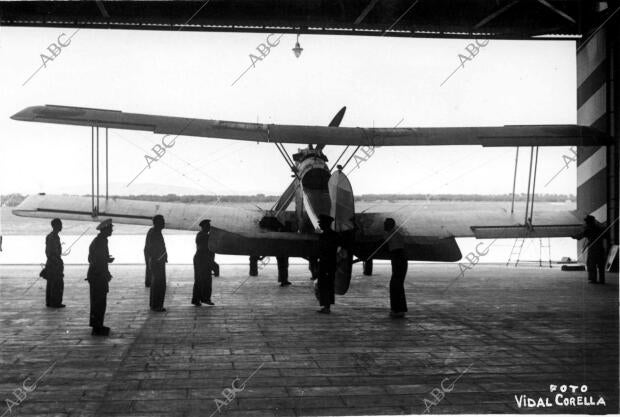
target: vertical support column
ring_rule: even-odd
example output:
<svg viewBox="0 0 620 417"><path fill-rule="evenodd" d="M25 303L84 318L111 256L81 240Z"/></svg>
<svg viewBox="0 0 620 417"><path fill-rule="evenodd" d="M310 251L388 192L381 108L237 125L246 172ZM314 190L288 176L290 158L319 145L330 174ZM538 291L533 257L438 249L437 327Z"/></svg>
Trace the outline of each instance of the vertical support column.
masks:
<svg viewBox="0 0 620 417"><path fill-rule="evenodd" d="M613 131L610 115L613 94L617 94L614 87L612 71L617 72L617 68L612 68L609 46L618 42L612 33L618 29L612 29L618 22L617 17L608 22L606 26L602 28L588 38L587 42L580 45L577 50L577 117L579 125L590 126L616 137L615 146L581 146L577 148L577 208L581 215L593 215L598 221L612 223L617 217L618 196L617 191L618 183L617 164L617 132ZM618 241L617 228L613 227L609 234L613 241Z"/></svg>
<svg viewBox="0 0 620 417"><path fill-rule="evenodd" d="M608 45L607 45L609 61L608 91L609 99L608 107L609 121L609 134L615 139L612 145L608 147L607 157L608 171L608 219L614 220L619 218L620 166L620 132L617 127L620 126L620 114L618 113L617 104L620 100L620 94L618 81L620 77L620 19L616 13L615 18L610 21L607 29L608 33ZM620 244L619 229L617 224L610 231L610 237L611 243L616 245Z"/></svg>

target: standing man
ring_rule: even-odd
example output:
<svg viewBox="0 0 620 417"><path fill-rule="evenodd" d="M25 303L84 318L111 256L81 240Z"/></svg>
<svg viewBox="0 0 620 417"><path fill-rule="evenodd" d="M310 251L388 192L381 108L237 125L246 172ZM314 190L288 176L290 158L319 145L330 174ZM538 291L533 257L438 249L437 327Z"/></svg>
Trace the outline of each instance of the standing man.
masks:
<svg viewBox="0 0 620 417"><path fill-rule="evenodd" d="M281 287L285 287L291 285L288 279L289 260L288 256L279 256L276 257L278 269L278 281ZM292 232L292 226L290 221L285 221L284 226L279 228L279 232Z"/></svg>
<svg viewBox="0 0 620 417"><path fill-rule="evenodd" d="M162 232L165 226L165 221L163 215L155 215L153 218L153 227L148 231L146 241L145 249L151 274L150 301L150 307L152 311L160 312L164 312L167 310L163 307L166 289L166 284L165 263L167 263L167 255L166 248Z"/></svg>
<svg viewBox="0 0 620 417"><path fill-rule="evenodd" d="M258 276L258 265L259 257L257 256L250 256L249 259L249 275L252 276Z"/></svg>
<svg viewBox="0 0 620 417"><path fill-rule="evenodd" d="M407 273L408 263L405 251L404 240L402 236L395 227L395 221L391 218L387 218L384 222L384 230L386 233L386 241L391 260L392 270L392 274L390 282L390 305L391 309L390 316L396 318L402 318L408 310L405 296L404 281Z"/></svg>
<svg viewBox="0 0 620 417"><path fill-rule="evenodd" d="M201 231L196 235L196 253L193 258L194 268L194 282L192 298L192 303L196 306L201 306L201 302L212 306L215 304L211 301L212 287L212 273L214 261L214 253L208 249L208 244L210 229L210 219L205 219L200 222Z"/></svg>
<svg viewBox="0 0 620 417"><path fill-rule="evenodd" d="M145 242L144 252L145 264L145 288L149 288L151 284L151 274L148 261L146 242L148 242L148 232L147 234L147 238Z"/></svg>
<svg viewBox="0 0 620 417"><path fill-rule="evenodd" d="M86 280L89 282L90 290L90 325L92 328L92 335L101 336L108 336L110 332L110 328L103 325L107 302L107 294L109 291L109 282L112 278L108 268L108 264L113 262L114 258L109 255L108 242L108 237L112 235L113 228L111 219L106 219L97 226L99 233L90 244L88 257L89 267Z"/></svg>
<svg viewBox="0 0 620 417"><path fill-rule="evenodd" d="M310 257L308 258L309 262L308 268L311 273L311 275L310 279L313 281L317 279L318 277L318 258L316 257Z"/></svg>
<svg viewBox="0 0 620 417"><path fill-rule="evenodd" d="M322 231L319 237L318 282L319 301L322 308L317 313L327 314L331 313L330 306L335 303L335 290L334 285L335 281L336 263L337 250L339 241L338 235L331 228L331 224L334 219L330 216L322 213L319 217L319 226Z"/></svg>
<svg viewBox="0 0 620 417"><path fill-rule="evenodd" d="M47 260L46 261L44 276L47 281L46 286L46 306L54 308L63 308L66 306L62 303L64 287L64 263L61 257L62 251L59 233L62 229L62 223L59 218L55 218L51 221L52 231L46 237L46 246L45 251Z"/></svg>
<svg viewBox="0 0 620 417"><path fill-rule="evenodd" d="M584 218L585 223L584 230L578 235L572 237L578 239L587 238L587 260L586 265L588 273L588 279L590 283L597 284L597 270L598 272L598 282L605 285L605 271L606 255L604 243L605 239L605 231L602 225L596 220L594 216L589 215Z"/></svg>
<svg viewBox="0 0 620 417"><path fill-rule="evenodd" d="M285 287L291 285L290 281L288 280L288 276L289 260L287 256L276 256L278 271L278 281L281 287Z"/></svg>

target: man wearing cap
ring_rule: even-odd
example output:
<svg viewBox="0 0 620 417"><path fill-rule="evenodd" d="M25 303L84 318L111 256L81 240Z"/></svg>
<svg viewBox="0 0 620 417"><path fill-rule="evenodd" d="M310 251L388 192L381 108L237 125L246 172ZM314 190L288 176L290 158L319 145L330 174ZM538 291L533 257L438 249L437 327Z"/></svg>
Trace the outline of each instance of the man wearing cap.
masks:
<svg viewBox="0 0 620 417"><path fill-rule="evenodd" d="M319 241L318 278L317 283L318 287L319 301L322 308L317 312L325 314L329 314L331 305L335 303L335 283L336 261L337 250L339 243L339 238L336 232L331 229L331 224L334 219L330 216L322 213L319 217L319 226L322 231L319 237Z"/></svg>
<svg viewBox="0 0 620 417"><path fill-rule="evenodd" d="M108 264L113 262L114 258L109 255L108 242L108 237L112 235L113 227L111 219L106 219L97 226L99 233L90 244L88 257L89 267L87 274L87 278L90 288L90 325L92 328L92 335L103 336L109 336L110 328L103 325L107 302L107 294L109 290L109 282L112 278L108 268Z"/></svg>
<svg viewBox="0 0 620 417"><path fill-rule="evenodd" d="M196 252L193 259L194 267L194 283L191 303L197 306L201 306L201 302L210 305L215 305L211 300L212 286L212 272L214 260L214 253L208 249L208 244L210 229L210 220L206 219L201 221L199 225L201 230L196 237Z"/></svg>
<svg viewBox="0 0 620 417"><path fill-rule="evenodd" d="M594 216L589 215L584 218L585 223L584 230L573 238L578 239L587 238L587 260L586 265L588 273L588 279L590 283L597 284L597 270L598 272L598 282L605 285L605 266L606 260L604 243L605 239L605 231L602 225L596 220Z"/></svg>
<svg viewBox="0 0 620 417"><path fill-rule="evenodd" d="M390 255L392 270L392 274L389 286L390 300L390 308L391 306L390 316L396 318L402 318L408 310L406 300L404 285L404 281L406 276L408 265L403 237L395 227L395 221L391 218L387 218L384 222L384 230L386 233L386 241L388 250Z"/></svg>
<svg viewBox="0 0 620 417"><path fill-rule="evenodd" d="M145 250L148 260L149 268L151 272L150 303L151 311L162 312L167 310L163 307L166 289L166 284L165 263L167 263L167 253L162 231L165 226L165 221L163 215L155 215L153 218L153 227L148 231L146 241Z"/></svg>
<svg viewBox="0 0 620 417"><path fill-rule="evenodd" d="M51 220L52 231L46 237L46 244L45 251L47 259L43 275L46 280L46 306L54 308L63 308L66 306L62 302L64 287L64 264L61 255L62 250L59 233L62 229L62 221L58 218Z"/></svg>

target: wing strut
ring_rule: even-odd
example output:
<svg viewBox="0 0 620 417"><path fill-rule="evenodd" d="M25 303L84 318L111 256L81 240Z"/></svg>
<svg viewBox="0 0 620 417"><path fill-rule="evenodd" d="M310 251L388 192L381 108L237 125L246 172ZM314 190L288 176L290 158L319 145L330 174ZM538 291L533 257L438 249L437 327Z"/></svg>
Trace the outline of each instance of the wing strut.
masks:
<svg viewBox="0 0 620 417"><path fill-rule="evenodd" d="M332 172L337 165L340 160L344 155L350 146L348 144L343 151L334 163L330 169L330 173Z"/></svg>
<svg viewBox="0 0 620 417"><path fill-rule="evenodd" d="M285 191L280 197L270 211L272 212L274 217L277 218L283 210L284 210L288 207L294 198L297 187L300 180L296 167L292 159L284 147L281 143L275 142L274 144L295 176L295 178L289 185Z"/></svg>
<svg viewBox="0 0 620 417"><path fill-rule="evenodd" d="M346 168L346 167L350 161L354 156L359 149L360 149L361 145L358 145L356 148L347 160L343 166L343 169Z"/></svg>
<svg viewBox="0 0 620 417"><path fill-rule="evenodd" d="M539 149L537 145L536 147L531 147L529 172L528 181L527 194L526 198L525 225L531 228L532 223L534 204L535 189L538 159L538 153ZM533 176L532 173L532 168L534 168ZM531 190L531 200L530 197L530 188Z"/></svg>
<svg viewBox="0 0 620 417"><path fill-rule="evenodd" d="M516 149L515 166L513 184L512 198L511 209L511 214L515 213L514 212L515 193L517 174L518 162L519 152L519 148L517 145Z"/></svg>
<svg viewBox="0 0 620 417"><path fill-rule="evenodd" d="M100 183L100 170L99 166L100 158L99 154L100 146L99 138L100 138L99 126L91 126L91 212L91 216L94 218L98 217L99 213ZM109 200L109 140L108 129L106 126L105 131L105 200Z"/></svg>

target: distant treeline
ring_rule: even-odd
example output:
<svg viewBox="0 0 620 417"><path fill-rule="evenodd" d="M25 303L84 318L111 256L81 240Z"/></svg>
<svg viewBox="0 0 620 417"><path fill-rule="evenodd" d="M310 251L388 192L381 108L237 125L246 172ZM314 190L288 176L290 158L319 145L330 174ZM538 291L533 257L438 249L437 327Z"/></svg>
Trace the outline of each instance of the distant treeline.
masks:
<svg viewBox="0 0 620 417"><path fill-rule="evenodd" d="M217 201L231 203L242 203L249 202L254 203L275 202L280 196L259 194L253 195L227 195L223 196L207 195L178 195L174 194L160 195L152 195L142 194L141 195L115 196L111 197L135 200L166 202L197 203L213 203ZM512 201L512 194L489 195L485 194L438 194L428 196L431 200L440 201ZM355 200L366 202L385 201L392 202L402 200L423 200L427 199L427 194L363 194L356 196ZM536 194L535 201L542 202L556 202L575 201L575 196L571 194ZM14 193L1 196L2 205L12 207L22 202L26 196L18 193ZM526 201L526 194L515 194L515 201Z"/></svg>
<svg viewBox="0 0 620 417"><path fill-rule="evenodd" d="M356 201L370 201L385 200L389 201L406 200L425 200L428 198L437 201L512 201L512 194L508 193L506 194L416 194L364 194L360 196L356 196ZM564 202L568 200L575 201L575 196L572 194L536 194L535 201L546 202ZM515 201L526 201L528 196L524 193L519 194L515 194Z"/></svg>

